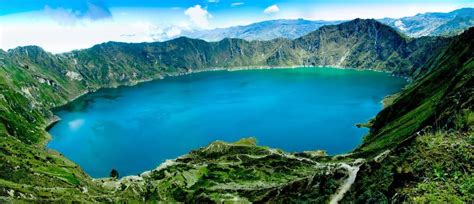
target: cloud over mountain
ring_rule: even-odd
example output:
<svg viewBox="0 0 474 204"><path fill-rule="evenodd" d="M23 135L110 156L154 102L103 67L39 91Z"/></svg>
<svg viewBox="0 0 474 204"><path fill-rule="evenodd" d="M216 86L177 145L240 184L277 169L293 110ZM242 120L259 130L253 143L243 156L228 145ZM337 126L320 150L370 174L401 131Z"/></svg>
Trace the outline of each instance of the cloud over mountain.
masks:
<svg viewBox="0 0 474 204"><path fill-rule="evenodd" d="M199 5L194 5L196 6L191 7L186 10L185 10L184 14L188 16L190 20L193 25L194 26L198 28L207 28L210 26L209 19L213 17L212 16L207 10L208 9L203 8Z"/></svg>
<svg viewBox="0 0 474 204"><path fill-rule="evenodd" d="M265 15L266 14L276 13L279 12L280 9L279 8L277 5L273 5L268 7L264 10Z"/></svg>

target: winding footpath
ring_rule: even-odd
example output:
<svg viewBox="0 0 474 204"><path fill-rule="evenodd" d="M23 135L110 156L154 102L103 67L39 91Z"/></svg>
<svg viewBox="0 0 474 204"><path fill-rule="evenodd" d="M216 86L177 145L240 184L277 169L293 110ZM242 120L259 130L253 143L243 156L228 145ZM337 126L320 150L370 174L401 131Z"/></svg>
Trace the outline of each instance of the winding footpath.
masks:
<svg viewBox="0 0 474 204"><path fill-rule="evenodd" d="M349 190L351 186L354 182L356 178L358 172L360 168L360 164L353 166L351 166L345 163L341 163L341 167L346 169L348 172L349 176L347 179L339 189L337 193L334 195L332 197L329 203L332 204L337 204L343 198L345 193Z"/></svg>

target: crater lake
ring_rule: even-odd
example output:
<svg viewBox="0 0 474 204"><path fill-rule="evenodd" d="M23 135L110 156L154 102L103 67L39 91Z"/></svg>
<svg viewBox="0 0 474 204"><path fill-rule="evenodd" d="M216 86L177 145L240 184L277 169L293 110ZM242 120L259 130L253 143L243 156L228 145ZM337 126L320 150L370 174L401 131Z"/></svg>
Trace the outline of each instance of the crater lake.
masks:
<svg viewBox="0 0 474 204"><path fill-rule="evenodd" d="M102 89L85 95L56 110L55 114L62 119L49 129L52 138L47 147L56 150L78 164L93 177L107 177L112 168L119 170L120 176L133 175L155 168L167 159L173 159L190 151L204 146L216 140L233 141L246 137L255 137L260 145L283 149L292 152L311 150L326 150L330 155L347 152L357 147L368 132L368 128L357 128L356 123L365 123L376 115L382 108L382 101L385 96L398 92L406 83L405 79L380 72L330 68L300 68L203 72L165 78L128 87Z"/></svg>

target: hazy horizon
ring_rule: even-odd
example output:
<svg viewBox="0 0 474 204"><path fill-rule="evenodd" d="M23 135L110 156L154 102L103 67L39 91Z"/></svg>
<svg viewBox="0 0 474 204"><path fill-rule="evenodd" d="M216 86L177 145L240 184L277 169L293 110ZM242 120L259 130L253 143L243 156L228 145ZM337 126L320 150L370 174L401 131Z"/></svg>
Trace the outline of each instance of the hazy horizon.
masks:
<svg viewBox="0 0 474 204"><path fill-rule="evenodd" d="M270 1L266 0L257 2L245 1L210 0L201 1L171 2L160 1L156 2L111 1L86 0L67 2L22 0L0 5L0 49L7 50L20 46L35 45L53 53L58 53L87 48L100 43L112 41L123 42L145 42L164 41L178 37L187 32L246 25L263 21L285 19L326 20L351 20L357 18L400 18L428 12L448 12L462 8L473 7L474 3L470 1L459 1L455 2L445 1L387 1L359 0L348 3L341 1L310 1L306 0L290 1Z"/></svg>

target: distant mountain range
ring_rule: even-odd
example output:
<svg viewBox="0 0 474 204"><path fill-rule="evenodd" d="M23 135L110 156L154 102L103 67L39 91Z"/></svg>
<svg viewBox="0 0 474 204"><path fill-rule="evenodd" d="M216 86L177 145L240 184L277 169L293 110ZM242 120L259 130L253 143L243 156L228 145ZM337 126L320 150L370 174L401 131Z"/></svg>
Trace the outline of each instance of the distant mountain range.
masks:
<svg viewBox="0 0 474 204"><path fill-rule="evenodd" d="M295 20L287 19L285 20L275 20L265 21L243 26L237 26L225 28L220 28L209 30L184 32L182 36L201 39L208 41L218 41L227 38L238 38L248 40L269 40L279 38L295 39L311 32L325 25L335 25L344 21L323 21L319 20L315 21L310 20L298 19ZM442 13L438 12L419 14L414 16L401 18L397 19L391 18L378 19L379 21L392 27L410 37L433 36L449 36L456 35L474 25L474 8L463 8L447 13Z"/></svg>
<svg viewBox="0 0 474 204"><path fill-rule="evenodd" d="M280 38L294 39L300 37L318 29L319 28L325 25L336 25L344 21L315 21L300 19L293 20L291 19L281 19L279 20L274 20L264 21L243 26L237 26L225 28L219 28L211 30L191 31L183 34L182 36L201 39L208 41L218 41L227 38L238 38L248 40L270 40Z"/></svg>
<svg viewBox="0 0 474 204"><path fill-rule="evenodd" d="M409 17L405 17L397 19L387 18L378 20L383 23L393 27L411 37L432 36L448 36L460 34L462 32L472 26L474 26L474 8L463 8L447 13L434 12L430 13L420 14L413 16Z"/></svg>

